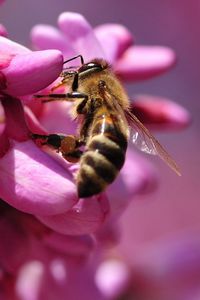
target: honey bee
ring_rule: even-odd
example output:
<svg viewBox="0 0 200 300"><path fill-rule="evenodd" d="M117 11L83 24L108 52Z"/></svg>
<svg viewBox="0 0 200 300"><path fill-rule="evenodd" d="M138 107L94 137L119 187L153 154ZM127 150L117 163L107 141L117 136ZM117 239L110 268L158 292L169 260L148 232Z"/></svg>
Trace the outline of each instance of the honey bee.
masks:
<svg viewBox="0 0 200 300"><path fill-rule="evenodd" d="M100 193L105 190L108 185L114 181L118 174L124 163L129 139L131 138L134 144L142 151L152 154L157 154L162 159L180 176L179 168L171 157L144 125L139 121L135 115L131 113L128 96L118 78L116 77L108 63L103 59L94 59L85 64L82 56L79 55L66 61L65 63L77 58L81 58L81 66L74 70L63 71L62 75L62 81L54 89L60 86L69 86L69 92L62 94L37 95L38 98L46 98L43 102L55 101L60 100L73 102L73 111L80 124L77 136L53 134L47 135L32 134L33 138L42 139L44 143L58 150L67 161L74 162L80 162L80 167L76 176L76 180L78 195L81 198L89 197Z"/></svg>

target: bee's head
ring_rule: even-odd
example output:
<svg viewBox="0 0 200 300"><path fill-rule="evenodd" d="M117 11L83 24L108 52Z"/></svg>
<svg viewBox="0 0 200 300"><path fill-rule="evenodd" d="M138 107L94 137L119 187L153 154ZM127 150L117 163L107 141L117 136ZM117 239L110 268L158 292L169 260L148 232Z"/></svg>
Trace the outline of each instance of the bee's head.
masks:
<svg viewBox="0 0 200 300"><path fill-rule="evenodd" d="M107 69L109 66L107 62L108 61L106 61L102 59L94 59L89 62L84 64L78 69L78 73L82 75L88 74L90 73L94 73L102 71L105 69Z"/></svg>

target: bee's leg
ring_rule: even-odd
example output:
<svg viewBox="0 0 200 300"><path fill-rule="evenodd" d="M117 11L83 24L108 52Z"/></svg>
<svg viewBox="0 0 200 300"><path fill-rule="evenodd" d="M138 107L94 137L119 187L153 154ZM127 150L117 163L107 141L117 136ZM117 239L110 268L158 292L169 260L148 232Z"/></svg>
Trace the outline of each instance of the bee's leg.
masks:
<svg viewBox="0 0 200 300"><path fill-rule="evenodd" d="M75 58L80 58L82 66L84 64L84 60L82 55L78 55L76 56L71 58L63 62L63 64L65 64L71 61L77 59Z"/></svg>
<svg viewBox="0 0 200 300"><path fill-rule="evenodd" d="M65 135L55 134L43 135L32 133L31 136L31 138L37 141L38 140L41 145L47 145L59 151L59 148L60 150L62 140L65 138Z"/></svg>
<svg viewBox="0 0 200 300"><path fill-rule="evenodd" d="M56 94L56 93L44 95L35 95L36 98L42 98L46 99L41 102L46 102L59 101L64 101L73 102L77 99L84 99L84 100L88 99L88 96L86 94L75 91L74 91L70 93L60 94Z"/></svg>
<svg viewBox="0 0 200 300"><path fill-rule="evenodd" d="M62 79L59 83L52 87L51 90L52 91L56 90L58 88L63 86L64 88L67 84L67 86L71 86L69 85L74 81L74 77L77 76L77 71L72 70L68 71L64 70L60 75L60 76ZM70 67L68 68L66 69L68 69L72 68Z"/></svg>
<svg viewBox="0 0 200 300"><path fill-rule="evenodd" d="M77 137L72 135L70 135L52 134L46 135L34 134L35 133L31 134L32 139L39 140L41 140L41 145L47 145L61 153L64 158L68 161L73 163L78 162L82 154L82 151L78 148L85 144L84 141L80 140L81 139Z"/></svg>

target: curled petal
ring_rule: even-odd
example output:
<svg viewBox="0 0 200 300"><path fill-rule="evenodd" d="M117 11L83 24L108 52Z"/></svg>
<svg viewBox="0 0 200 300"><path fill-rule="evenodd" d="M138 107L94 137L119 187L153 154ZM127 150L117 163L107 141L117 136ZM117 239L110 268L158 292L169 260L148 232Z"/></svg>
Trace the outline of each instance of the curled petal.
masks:
<svg viewBox="0 0 200 300"><path fill-rule="evenodd" d="M25 121L24 112L21 102L16 98L10 96L6 96L2 99L2 103L5 113L6 123L6 127L5 129L8 136L10 138L20 141L24 141L28 139L29 137L29 131Z"/></svg>
<svg viewBox="0 0 200 300"><path fill-rule="evenodd" d="M116 63L114 67L116 72L122 80L141 80L150 78L161 74L166 71L173 66L176 60L175 53L170 48L158 46L135 46L127 49L122 56Z"/></svg>
<svg viewBox="0 0 200 300"><path fill-rule="evenodd" d="M54 232L44 236L43 241L45 245L55 250L64 254L65 255L80 256L84 255L88 255L93 248L94 246L94 242L92 238L88 235L82 236L70 236L64 235Z"/></svg>
<svg viewBox="0 0 200 300"><path fill-rule="evenodd" d="M17 55L11 60L10 64L7 68L3 70L3 74L6 79L6 88L4 91L12 95L22 96L27 94L31 94L36 92L46 87L58 77L62 70L63 62L63 58L61 52L57 50L45 50L33 52L26 54Z"/></svg>
<svg viewBox="0 0 200 300"><path fill-rule="evenodd" d="M22 54L31 53L31 51L27 48L17 43L2 36L0 36L0 53L8 54L13 55Z"/></svg>
<svg viewBox="0 0 200 300"><path fill-rule="evenodd" d="M105 24L99 26L94 29L95 34L97 38L101 44L106 56L106 59L112 64L116 62L116 61L124 52L126 50L133 44L133 38L130 32L123 26L119 24Z"/></svg>
<svg viewBox="0 0 200 300"><path fill-rule="evenodd" d="M0 36L7 37L8 34L6 29L1 23L0 25Z"/></svg>
<svg viewBox="0 0 200 300"><path fill-rule="evenodd" d="M44 134L48 134L46 130L43 127L36 117L34 113L29 107L25 106L24 105L24 110L26 123L32 134L33 133Z"/></svg>
<svg viewBox="0 0 200 300"><path fill-rule="evenodd" d="M92 233L96 231L104 222L108 214L109 210L109 205L104 195L85 199L80 199L78 203L69 211L65 213L52 216L40 216L38 213L38 219L46 225L56 231L63 234L74 235L82 235Z"/></svg>
<svg viewBox="0 0 200 300"><path fill-rule="evenodd" d="M55 49L60 50L63 54L64 56L69 58L73 56L74 56L74 51L72 45L68 40L66 36L57 29L54 27L49 25L45 25L41 24L42 25L35 25L31 31L31 36L32 42L35 47L40 50Z"/></svg>
<svg viewBox="0 0 200 300"><path fill-rule="evenodd" d="M0 176L1 180L0 189L0 197L10 204L12 206L22 211L34 214L48 215L52 214L61 213L70 209L77 202L76 188L72 181L71 175L53 159L43 152L31 141L18 143L13 141L9 150L0 161Z"/></svg>
<svg viewBox="0 0 200 300"><path fill-rule="evenodd" d="M66 36L73 46L75 51L75 54L81 54L86 61L98 57L105 57L103 50L94 33L92 28L85 18L81 15L77 13L67 12L63 12L59 17L58 22L59 26L62 31Z"/></svg>
<svg viewBox="0 0 200 300"><path fill-rule="evenodd" d="M142 95L136 95L132 104L132 112L144 123L148 124L152 127L159 130L168 129L181 129L187 126L191 122L191 118L187 110L180 105L168 99L154 96Z"/></svg>

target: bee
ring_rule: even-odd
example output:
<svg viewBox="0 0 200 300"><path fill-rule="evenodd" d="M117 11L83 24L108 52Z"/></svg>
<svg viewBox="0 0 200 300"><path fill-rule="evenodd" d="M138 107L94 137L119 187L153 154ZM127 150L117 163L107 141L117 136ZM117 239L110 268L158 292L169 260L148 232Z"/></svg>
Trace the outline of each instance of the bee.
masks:
<svg viewBox="0 0 200 300"><path fill-rule="evenodd" d="M70 88L69 92L62 94L37 95L38 98L47 98L42 102L57 101L56 100L73 102L73 114L78 119L79 125L77 136L53 134L47 135L32 134L33 138L42 139L44 143L58 150L67 161L72 162L80 162L80 167L76 175L76 180L78 195L81 198L89 197L100 193L105 190L107 186L113 182L124 164L129 139L131 138L134 144L142 151L160 156L166 163L172 169L180 176L179 169L175 162L167 152L143 124L139 121L135 115L131 113L129 101L127 94L122 85L105 59L94 59L85 64L82 56L79 55L66 61L65 63L77 58L81 58L81 66L74 70L63 71L62 75L62 80L54 89L61 86L67 86Z"/></svg>

